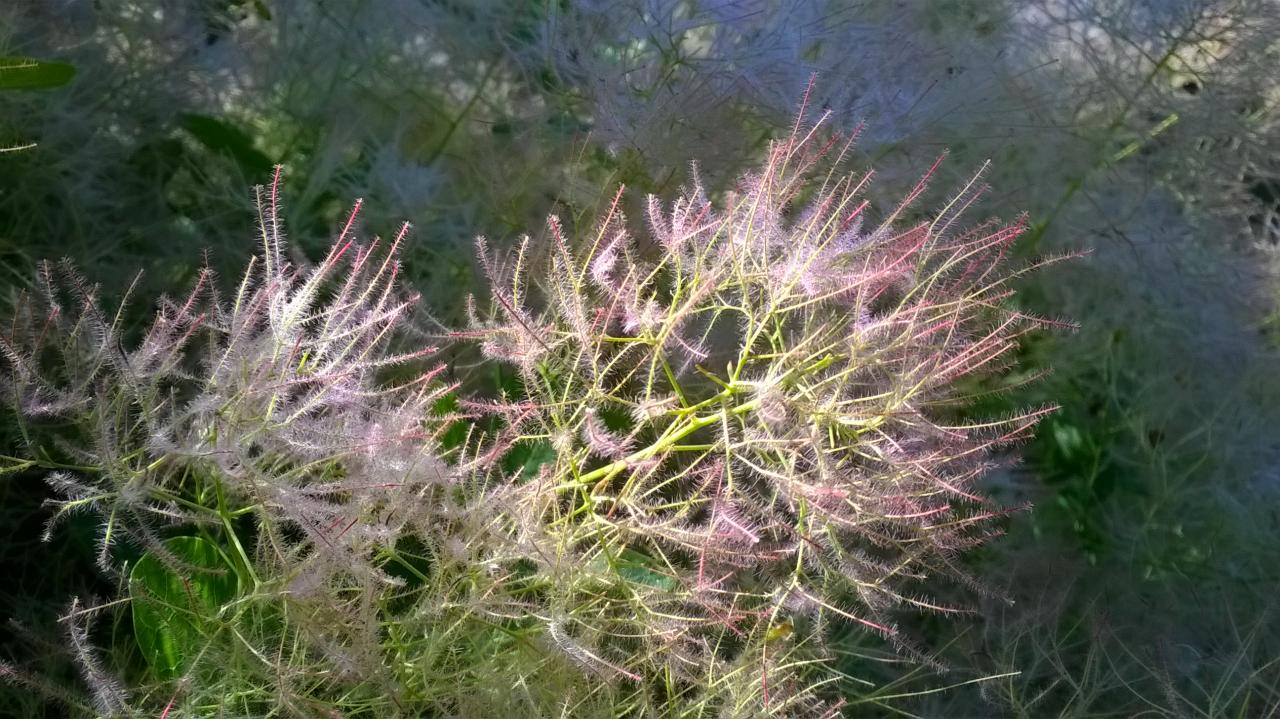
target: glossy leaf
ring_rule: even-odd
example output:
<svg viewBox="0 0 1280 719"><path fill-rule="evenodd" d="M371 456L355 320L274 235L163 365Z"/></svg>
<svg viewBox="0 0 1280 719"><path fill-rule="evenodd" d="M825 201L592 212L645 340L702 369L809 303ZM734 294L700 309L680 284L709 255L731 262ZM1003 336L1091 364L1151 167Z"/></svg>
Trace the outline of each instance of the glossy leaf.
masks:
<svg viewBox="0 0 1280 719"><path fill-rule="evenodd" d="M629 582L648 586L666 591L673 591L677 585L676 579L665 572L659 563L650 556L630 548L624 548L621 552L607 559L602 554L593 560L596 569L603 569L605 565L620 577Z"/></svg>
<svg viewBox="0 0 1280 719"><path fill-rule="evenodd" d="M74 66L67 63L47 61L21 56L0 56L0 90L19 89L45 89L57 87L67 84L74 76L76 71Z"/></svg>
<svg viewBox="0 0 1280 719"><path fill-rule="evenodd" d="M178 560L192 566L185 570L172 568L151 552L144 554L130 574L130 595L132 603L135 638L147 662L160 678L169 678L180 675L199 652L207 637L216 631L220 607L233 599L238 591L237 579L232 567L214 544L197 537L176 537L165 541L165 546Z"/></svg>
<svg viewBox="0 0 1280 719"><path fill-rule="evenodd" d="M542 465L554 462L556 458L555 450L548 441L525 441L517 444L503 459L503 465L505 470L526 479L536 477Z"/></svg>
<svg viewBox="0 0 1280 719"><path fill-rule="evenodd" d="M270 174L273 164L270 158L254 147L252 137L246 132L223 120L205 115L190 113L184 113L181 117L181 125L184 130L200 143L213 152L228 155L249 177L265 177Z"/></svg>

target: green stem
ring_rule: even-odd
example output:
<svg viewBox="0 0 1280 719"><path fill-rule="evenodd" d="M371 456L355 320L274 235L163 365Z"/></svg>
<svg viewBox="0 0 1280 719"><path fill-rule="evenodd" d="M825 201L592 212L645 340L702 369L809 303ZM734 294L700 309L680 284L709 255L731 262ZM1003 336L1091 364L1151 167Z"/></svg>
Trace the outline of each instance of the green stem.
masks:
<svg viewBox="0 0 1280 719"><path fill-rule="evenodd" d="M239 539L231 522L232 515L227 509L222 483L214 480L218 507L217 511L227 536L228 542L233 549L246 576L250 579L255 591L260 587L261 583L254 570L247 554Z"/></svg>
<svg viewBox="0 0 1280 719"><path fill-rule="evenodd" d="M700 429L721 421L727 411L722 410L713 414L685 419L682 426L666 433L651 445L635 452L625 458L600 467L579 477L578 484L585 484L610 479L634 464L649 459L673 448L682 440ZM760 407L760 399L754 399L727 410L728 415L739 415ZM731 390L726 390L715 398L723 399L731 395Z"/></svg>
<svg viewBox="0 0 1280 719"><path fill-rule="evenodd" d="M0 455L0 461L11 462L19 466L12 468L8 468L4 471L19 471L35 467L50 470L64 470L84 472L101 472L101 467L73 465L65 464L47 458L41 459L34 458L24 459L7 455Z"/></svg>
<svg viewBox="0 0 1280 719"><path fill-rule="evenodd" d="M1064 194L1046 216L1028 235L1023 245L1027 254L1035 254L1043 237L1050 226L1065 207L1096 171L1112 165L1124 159L1177 121L1177 112L1166 118L1143 138L1109 157L1104 157L1101 161L1085 170L1082 175L1073 180ZM1186 33L1178 38L1155 64L1146 76L1137 92L1127 98L1119 111L1106 128L1105 142L1110 143L1129 116L1138 98L1168 65L1175 56Z"/></svg>
<svg viewBox="0 0 1280 719"><path fill-rule="evenodd" d="M445 151L451 139L463 121L481 98L485 89L498 67L497 63L493 63L485 72L468 102L450 124L441 140L424 162L425 165L432 165Z"/></svg>
<svg viewBox="0 0 1280 719"><path fill-rule="evenodd" d="M429 583L430 578L397 552L395 548L391 546L382 548L382 552L388 557L398 563L425 584Z"/></svg>

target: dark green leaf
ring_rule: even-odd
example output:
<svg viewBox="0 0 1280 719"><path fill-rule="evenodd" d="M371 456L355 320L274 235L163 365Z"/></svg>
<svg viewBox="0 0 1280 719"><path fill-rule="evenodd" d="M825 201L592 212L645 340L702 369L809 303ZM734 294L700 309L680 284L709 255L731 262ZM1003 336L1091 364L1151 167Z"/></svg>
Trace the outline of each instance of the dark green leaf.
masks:
<svg viewBox="0 0 1280 719"><path fill-rule="evenodd" d="M176 537L165 541L165 546L178 560L191 567L176 571L151 552L145 553L131 571L129 588L132 606L135 637L145 659L159 677L170 678L180 675L208 638L217 630L219 608L234 599L238 591L238 582L233 568L215 545L197 537Z"/></svg>
<svg viewBox="0 0 1280 719"><path fill-rule="evenodd" d="M645 585L672 592L676 587L676 580L668 574L662 571L662 567L652 557L630 548L625 548L608 562L608 566L621 578L632 583ZM594 562L603 562L607 561L604 556L598 556Z"/></svg>
<svg viewBox="0 0 1280 719"><path fill-rule="evenodd" d="M211 151L227 155L237 163L248 177L258 179L264 179L271 173L274 163L265 155L254 147L252 138L249 134L229 123L219 119L199 114L185 113L180 116L181 127L195 139Z"/></svg>
<svg viewBox="0 0 1280 719"><path fill-rule="evenodd" d="M1060 422L1051 422L1051 430L1059 452L1063 458L1071 459L1083 450L1085 446L1085 437L1078 427Z"/></svg>
<svg viewBox="0 0 1280 719"><path fill-rule="evenodd" d="M0 56L0 89L42 89L58 87L67 84L74 76L76 71L74 66L67 63L46 61L20 56Z"/></svg>
<svg viewBox="0 0 1280 719"><path fill-rule="evenodd" d="M503 459L503 466L506 471L512 473L518 472L522 478L529 478L536 477L541 466L553 462L555 458L555 450L548 441L538 441L536 442L522 442L516 445Z"/></svg>

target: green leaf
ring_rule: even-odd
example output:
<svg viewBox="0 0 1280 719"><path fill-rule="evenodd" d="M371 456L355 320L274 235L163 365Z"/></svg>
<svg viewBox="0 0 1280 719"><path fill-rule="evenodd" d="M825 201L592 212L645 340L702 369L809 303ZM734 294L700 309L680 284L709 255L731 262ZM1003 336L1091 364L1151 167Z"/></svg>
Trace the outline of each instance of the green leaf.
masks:
<svg viewBox="0 0 1280 719"><path fill-rule="evenodd" d="M521 478L528 479L536 477L542 465L554 462L556 458L555 450L548 441L525 441L518 443L503 457L503 469L509 473L518 473Z"/></svg>
<svg viewBox="0 0 1280 719"><path fill-rule="evenodd" d="M67 63L46 61L20 56L0 56L0 89L42 89L58 87L67 84L74 76L76 71L74 66Z"/></svg>
<svg viewBox="0 0 1280 719"><path fill-rule="evenodd" d="M181 562L191 565L190 569L177 573L151 552L144 554L131 572L129 586L136 640L146 660L158 677L165 679L180 676L209 638L218 630L218 610L237 596L238 582L233 568L216 545L197 537L175 537L164 542L165 547Z"/></svg>
<svg viewBox="0 0 1280 719"><path fill-rule="evenodd" d="M662 568L654 558L630 548L624 548L621 552L613 556L611 562L603 555L599 555L593 559L591 563L597 571L605 569L605 565L624 580L636 584L640 584L668 591L674 590L677 585L676 579L662 571Z"/></svg>
<svg viewBox="0 0 1280 719"><path fill-rule="evenodd" d="M165 186L184 165L188 151L179 139L171 137L151 141L140 145L128 156L129 166L142 177L158 186Z"/></svg>
<svg viewBox="0 0 1280 719"><path fill-rule="evenodd" d="M1084 448L1085 442L1085 437L1078 427L1054 421L1051 426L1054 439L1062 456L1069 459L1081 452Z"/></svg>
<svg viewBox="0 0 1280 719"><path fill-rule="evenodd" d="M237 163L247 176L258 178L264 178L271 173L274 163L264 154L254 147L252 138L249 134L225 121L205 115L190 113L185 113L180 116L181 127L196 140L213 152L227 155Z"/></svg>

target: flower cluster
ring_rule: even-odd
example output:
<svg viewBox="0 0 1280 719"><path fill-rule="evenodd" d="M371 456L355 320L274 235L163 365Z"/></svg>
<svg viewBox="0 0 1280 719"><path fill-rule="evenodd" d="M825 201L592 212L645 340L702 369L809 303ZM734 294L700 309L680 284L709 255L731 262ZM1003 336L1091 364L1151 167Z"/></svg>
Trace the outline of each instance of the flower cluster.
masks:
<svg viewBox="0 0 1280 719"><path fill-rule="evenodd" d="M278 180L260 200L262 247L229 301L206 272L187 298L167 301L137 342L77 275L46 270L41 299L26 303L1 344L7 366L3 388L21 421L31 468L46 468L59 498L53 518L90 510L102 518L99 563L109 571L119 564L113 546L124 539L179 575L234 574L226 599L199 606L190 587L167 601L136 576L130 588L137 623L173 615L135 612L189 598L188 614L216 606L216 617L182 625L206 642L195 654L152 669L163 680L129 694L100 668L74 604L75 646L100 712L199 712L210 697L233 692L248 715L318 704L352 715L411 715L419 705L476 717L519 702L536 715L833 716L839 707L826 644L833 624L858 626L927 662L893 620L901 608L955 614L966 610L922 594L920 581L945 574L977 586L954 560L993 532L991 520L1009 511L979 496L974 483L1046 410L980 423L961 421L959 380L1003 366L1020 336L1046 322L1012 309L1006 257L1023 224L959 223L982 192L977 177L930 216L915 213L933 169L889 212L877 215L863 195L872 176L840 174L853 141L804 124L803 110L790 136L774 144L764 166L715 203L695 184L668 206L648 198L646 242L636 241L621 213L621 191L594 233L579 243L551 217L548 250L496 256L480 241L480 259L492 289L489 303L469 302L470 327L451 333L493 362L514 367L518 381L499 397L462 397L427 360L433 349L394 350L414 301L397 290L398 254L407 226L383 252L352 239L358 204L325 259L310 268L289 262L277 215ZM4 674L37 687L38 682L5 665ZM204 554L176 554L175 546L212 548Z"/></svg>
<svg viewBox="0 0 1280 719"><path fill-rule="evenodd" d="M208 573L171 551L165 540L180 530L196 531L223 544L242 596L218 638L228 640L255 606L284 597L312 619L278 623L257 645L241 631L242 649L269 654L270 643L294 640L318 656L379 655L373 602L383 591L404 582L383 570L385 550L447 510L453 471L440 459L434 431L445 421L429 410L448 389L438 380L444 367L425 365L432 348L396 352L390 343L417 299L398 292L398 251L409 227L404 226L385 252L352 238L359 202L326 258L314 267L298 267L288 260L277 214L278 170L268 195L259 197L261 246L231 298L220 297L212 273L205 271L187 297L162 301L152 324L135 339L123 322L124 312L104 313L95 291L69 267L45 266L38 296L24 301L0 344L5 364L1 387L28 445L16 468L43 467L57 496L47 533L70 513L89 512L100 518L98 564L113 573L123 559L114 549L121 542L156 557L180 576ZM199 672L208 672L226 657L213 647ZM124 711L117 691L115 700L98 710ZM298 681L314 690L314 678L304 674Z"/></svg>
<svg viewBox="0 0 1280 719"><path fill-rule="evenodd" d="M796 651L821 647L824 625L847 621L873 631L919 657L895 626L891 614L900 607L950 614L964 611L922 595L911 585L934 574L969 579L954 559L993 532L990 520L1008 511L977 495L974 482L994 464L1002 447L1024 436L1046 409L979 424L958 421L959 379L1003 367L1020 336L1046 322L1008 307L1013 272L1002 265L1024 223L959 222L983 190L976 178L929 217L910 219L929 174L890 212L877 216L862 195L871 176L838 174L853 139L833 137L798 122L790 137L773 145L766 164L717 204L694 185L667 208L650 196L647 206L648 241L635 241L616 203L591 236L576 244L551 217L549 259L533 268L528 240L503 262L479 244L481 260L493 288L490 314L474 313L466 333L487 357L515 366L524 392L520 401L481 405L498 420L470 457L468 471L493 471L494 461L522 443L542 443L554 450L533 479L501 484L490 495L494 528L545 583L541 602L549 635L568 656L604 675L638 682L653 677L741 694L723 698L736 706L748 696L776 711L810 702ZM755 676L754 682L717 684L715 678L741 672Z"/></svg>

